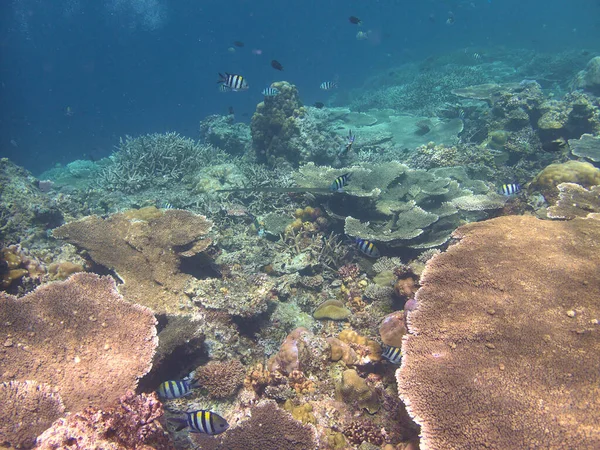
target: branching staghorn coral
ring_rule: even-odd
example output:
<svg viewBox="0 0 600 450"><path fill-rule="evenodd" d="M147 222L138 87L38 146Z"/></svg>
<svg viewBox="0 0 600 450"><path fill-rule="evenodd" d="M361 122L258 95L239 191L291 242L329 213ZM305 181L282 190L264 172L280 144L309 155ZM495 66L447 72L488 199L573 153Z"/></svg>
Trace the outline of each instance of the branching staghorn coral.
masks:
<svg viewBox="0 0 600 450"><path fill-rule="evenodd" d="M99 175L98 180L99 187L110 190L120 190L126 193L133 193L153 185L165 185L179 180L203 166L221 163L227 159L227 155L223 152L210 145L201 144L189 138L185 138L174 132L162 134L157 133L133 138L129 136L121 140L117 151L110 157L111 163L106 166Z"/></svg>

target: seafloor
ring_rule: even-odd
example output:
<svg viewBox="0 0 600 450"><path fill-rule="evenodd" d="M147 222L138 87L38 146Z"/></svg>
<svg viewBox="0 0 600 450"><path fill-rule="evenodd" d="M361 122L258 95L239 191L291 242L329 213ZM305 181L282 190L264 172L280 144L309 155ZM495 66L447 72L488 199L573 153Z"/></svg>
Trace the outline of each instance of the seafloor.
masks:
<svg viewBox="0 0 600 450"><path fill-rule="evenodd" d="M0 160L1 287L0 302L0 441L5 448L76 449L361 449L600 448L600 171L600 56L579 51L537 56L528 51L492 50L476 58L461 52L391 69L366 81L362 90L333 92L326 105L305 106L298 88L284 81L272 84L280 92L258 104L249 126L230 116L209 115L200 122L198 140L171 133L122 138L111 157L97 161L77 160L36 177L5 159ZM199 409L223 416L230 428L217 436L176 429L176 419ZM173 379L195 384L188 394L174 399L157 398L158 385Z"/></svg>

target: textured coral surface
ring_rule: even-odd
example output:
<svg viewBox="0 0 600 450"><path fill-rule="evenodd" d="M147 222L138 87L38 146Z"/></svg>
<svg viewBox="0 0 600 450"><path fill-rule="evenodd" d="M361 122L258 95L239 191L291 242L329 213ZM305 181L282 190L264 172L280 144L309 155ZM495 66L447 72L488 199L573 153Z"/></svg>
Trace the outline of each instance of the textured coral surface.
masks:
<svg viewBox="0 0 600 450"><path fill-rule="evenodd" d="M600 449L600 360L598 356L600 349L600 282L597 275L600 264L600 220L576 219L567 222L545 221L523 216L508 216L460 227L454 234L461 242L430 261L421 280L423 286L417 293L418 309L409 314L409 335L403 344L404 360L398 375L399 391L411 414L422 427L421 449L454 449L561 448Z"/></svg>
<svg viewBox="0 0 600 450"><path fill-rule="evenodd" d="M126 302L117 292L113 278L87 274L75 274L66 281L47 284L19 299L0 292L0 381L19 380L33 380L53 386L60 395L67 410L74 412L89 406L103 407L114 402L129 389L136 389L137 379L148 371L157 344L156 337L155 318L147 308Z"/></svg>

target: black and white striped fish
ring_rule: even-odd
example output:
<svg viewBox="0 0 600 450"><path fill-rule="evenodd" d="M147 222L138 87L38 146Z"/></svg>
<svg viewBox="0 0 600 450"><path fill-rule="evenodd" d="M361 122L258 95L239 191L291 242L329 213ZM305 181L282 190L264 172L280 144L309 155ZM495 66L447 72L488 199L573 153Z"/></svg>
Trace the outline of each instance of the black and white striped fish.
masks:
<svg viewBox="0 0 600 450"><path fill-rule="evenodd" d="M189 427L192 432L203 433L210 435L216 435L222 433L228 429L229 425L225 419L216 413L206 410L200 410L186 413L186 418L172 418L168 420L178 423L175 431L179 431L187 427Z"/></svg>
<svg viewBox="0 0 600 450"><path fill-rule="evenodd" d="M355 239L355 243L358 249L364 254L368 256L373 258L377 258L380 256L380 252L374 244L374 243L368 240L357 237Z"/></svg>
<svg viewBox="0 0 600 450"><path fill-rule="evenodd" d="M503 184L501 188L502 195L509 196L519 193L521 190L520 184L516 183L512 183L510 184Z"/></svg>
<svg viewBox="0 0 600 450"><path fill-rule="evenodd" d="M339 176L334 180L330 186L330 190L333 192L343 192L343 188L347 185L350 180L351 176L351 173L347 173L340 176Z"/></svg>
<svg viewBox="0 0 600 450"><path fill-rule="evenodd" d="M262 94L266 97L272 97L277 95L281 92L277 89L272 87L266 87L262 92Z"/></svg>
<svg viewBox="0 0 600 450"><path fill-rule="evenodd" d="M338 86L337 82L331 81L324 81L326 82L322 82L320 86L320 89L325 90L330 90L338 87Z"/></svg>
<svg viewBox="0 0 600 450"><path fill-rule="evenodd" d="M182 397L189 394L193 388L198 387L195 381L183 380L170 380L164 382L160 384L157 390L158 396L163 399L174 399Z"/></svg>
<svg viewBox="0 0 600 450"><path fill-rule="evenodd" d="M219 73L220 78L218 83L221 83L229 88L233 91L248 90L249 86L246 81L245 78L240 75L234 74L225 73L225 75Z"/></svg>
<svg viewBox="0 0 600 450"><path fill-rule="evenodd" d="M384 349L382 355L388 361L393 364L401 364L402 355L401 348L387 345L383 345Z"/></svg>
<svg viewBox="0 0 600 450"><path fill-rule="evenodd" d="M232 90L231 88L224 84L220 84L218 88L219 92L231 92Z"/></svg>

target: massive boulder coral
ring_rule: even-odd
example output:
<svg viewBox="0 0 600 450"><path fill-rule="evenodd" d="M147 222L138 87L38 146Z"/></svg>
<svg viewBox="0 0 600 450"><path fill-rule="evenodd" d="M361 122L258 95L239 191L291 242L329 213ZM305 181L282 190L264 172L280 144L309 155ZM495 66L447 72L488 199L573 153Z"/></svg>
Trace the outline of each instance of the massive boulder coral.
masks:
<svg viewBox="0 0 600 450"><path fill-rule="evenodd" d="M205 250L212 241L203 237L212 229L212 221L188 211L172 209L165 211L150 207L137 210L131 210L121 213L114 214L105 219L97 216L91 216L63 225L53 231L53 236L64 240L88 251L93 261L115 271L124 282L119 289L128 300L150 307L157 313L177 313L190 302L183 290L194 277L181 271L182 258L191 258Z"/></svg>
<svg viewBox="0 0 600 450"><path fill-rule="evenodd" d="M409 334L403 342L403 363L397 374L399 392L413 418L421 425L421 448L430 449L529 448L564 448L591 449L600 448L599 388L600 384L600 283L597 274L600 263L600 222L596 220L546 221L524 216L506 216L461 227L453 234L460 242L429 261L421 280L422 286L417 295L418 308L408 315Z"/></svg>
<svg viewBox="0 0 600 450"><path fill-rule="evenodd" d="M118 294L113 278L81 273L73 275L67 281L48 284L19 299L0 292L0 343L0 381L19 381L32 380L52 386L60 396L67 410L78 411L88 406L104 407L114 402L128 390L137 388L137 379L149 371L157 343L154 317L149 309L127 302ZM0 408L0 414L6 412L6 408Z"/></svg>
<svg viewBox="0 0 600 450"><path fill-rule="evenodd" d="M600 94L600 56L596 56L588 61L585 69L579 72L573 81L573 87L576 89L583 89L598 95Z"/></svg>

